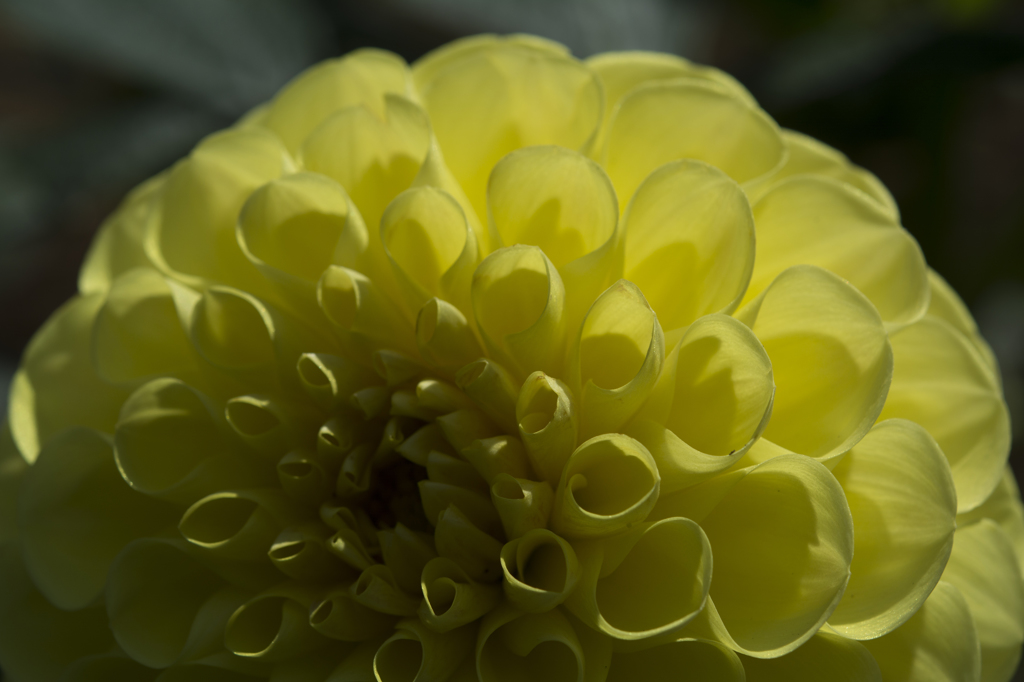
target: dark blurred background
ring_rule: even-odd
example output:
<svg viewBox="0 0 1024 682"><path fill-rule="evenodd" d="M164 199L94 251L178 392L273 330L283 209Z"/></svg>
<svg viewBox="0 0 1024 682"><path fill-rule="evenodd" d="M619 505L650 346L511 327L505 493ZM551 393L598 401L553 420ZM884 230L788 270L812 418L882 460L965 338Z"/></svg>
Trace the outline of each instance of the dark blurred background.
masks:
<svg viewBox="0 0 1024 682"><path fill-rule="evenodd" d="M310 63L363 46L388 48L410 61L453 38L480 32L531 32L562 41L580 57L607 50L644 49L671 52L727 70L742 81L781 125L800 130L831 144L879 176L898 200L905 226L917 237L930 263L963 295L999 358L1017 433L1024 429L1024 1L1001 0L410 0L0 0L0 393L2 397L25 343L50 313L74 292L78 266L97 227L128 189L183 156L203 135L228 125ZM1019 477L1024 473L1024 438L1017 437L1012 458Z"/></svg>

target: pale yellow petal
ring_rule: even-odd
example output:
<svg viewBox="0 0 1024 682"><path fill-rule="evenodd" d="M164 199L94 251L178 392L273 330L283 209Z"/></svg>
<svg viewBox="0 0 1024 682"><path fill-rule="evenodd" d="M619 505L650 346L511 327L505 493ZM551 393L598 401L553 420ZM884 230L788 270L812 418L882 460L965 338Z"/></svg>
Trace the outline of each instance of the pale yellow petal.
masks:
<svg viewBox="0 0 1024 682"><path fill-rule="evenodd" d="M842 600L828 622L840 635L855 639L873 639L898 627L915 613L939 580L953 544L956 508L956 495L950 469L941 451L922 426L903 420L887 420L878 424L843 459L833 472L843 487L853 515L855 548L850 580Z"/></svg>
<svg viewBox="0 0 1024 682"><path fill-rule="evenodd" d="M102 592L110 565L123 547L133 539L163 532L174 525L180 509L146 497L130 488L118 472L111 443L107 437L89 429L75 428L64 432L48 443L26 473L19 500L19 533L23 542L26 565L38 587L57 607L75 610L93 603Z"/></svg>
<svg viewBox="0 0 1024 682"><path fill-rule="evenodd" d="M484 584L471 579L456 562L447 558L439 557L430 561L423 569L421 581L421 590L424 598L418 612L421 620L435 631L446 632L470 623L483 616L496 606L501 599L501 590L496 585Z"/></svg>
<svg viewBox="0 0 1024 682"><path fill-rule="evenodd" d="M97 376L92 365L92 329L95 318L103 303L103 295L96 294L74 298L56 311L34 336L26 348L20 365L11 382L9 417L12 436L23 457L32 463L47 441L64 429L73 426L85 426L112 433L120 406L128 394L124 389L110 385ZM82 400L81 395L89 395L89 400ZM66 390L68 386L76 387L75 391Z"/></svg>
<svg viewBox="0 0 1024 682"><path fill-rule="evenodd" d="M327 643L324 637L311 626L309 614L312 606L316 606L316 593L320 591L313 585L294 583L284 583L267 590L246 601L235 609L223 629L223 646L237 656L270 661L284 661L302 657Z"/></svg>
<svg viewBox="0 0 1024 682"><path fill-rule="evenodd" d="M981 504L1000 481L1010 446L1009 414L999 386L984 359L966 337L946 322L930 316L893 335L891 339L895 362L891 387L881 418L899 417L914 421L926 428L939 444L949 461L957 489L959 512L967 511Z"/></svg>
<svg viewBox="0 0 1024 682"><path fill-rule="evenodd" d="M481 622L476 645L477 676L481 682L584 682L587 661L580 639L567 617L558 609L538 614L524 613L506 604L489 613Z"/></svg>
<svg viewBox="0 0 1024 682"><path fill-rule="evenodd" d="M997 359L988 343L981 336L976 324L964 302L948 283L935 271L928 268L928 279L931 291L930 305L926 314L945 320L965 335L975 346L991 369L993 374L997 381L1001 380Z"/></svg>
<svg viewBox="0 0 1024 682"><path fill-rule="evenodd" d="M393 635L381 645L374 656L373 667L378 682L429 682L448 679L462 664L465 659L472 656L475 627L467 626L444 633L435 632L416 619L409 619L399 623Z"/></svg>
<svg viewBox="0 0 1024 682"><path fill-rule="evenodd" d="M771 361L776 389L771 419L763 437L787 450L828 461L849 449L869 430L881 411L892 373L892 352L881 319L869 300L848 283L833 274L815 266L801 265L787 269L757 298L740 310L736 316L750 327L762 343Z"/></svg>
<svg viewBox="0 0 1024 682"><path fill-rule="evenodd" d="M290 82L275 98L266 116L265 125L278 134L292 152L296 152L309 134L331 114L343 108L362 105L379 114L384 108L384 98L387 93L406 94L410 89L409 69L402 58L384 50L363 48L338 59L328 60L306 70Z"/></svg>
<svg viewBox="0 0 1024 682"><path fill-rule="evenodd" d="M700 316L720 311L731 312L740 301L754 265L754 220L745 196L735 181L716 168L697 160L681 160L664 165L647 177L637 190L623 216L625 236L625 278L638 285L668 332L684 328Z"/></svg>
<svg viewBox="0 0 1024 682"><path fill-rule="evenodd" d="M928 599L916 614L898 629L880 638L863 642L878 664L885 682L979 682L981 672L981 658L977 632L967 603L960 591L950 583L940 581Z"/></svg>
<svg viewBox="0 0 1024 682"><path fill-rule="evenodd" d="M576 587L582 572L576 553L566 540L552 532L542 528L536 528L506 543L501 552L501 563L504 574L502 585L507 600L526 612L538 613L550 610L565 601Z"/></svg>
<svg viewBox="0 0 1024 682"><path fill-rule="evenodd" d="M964 528L985 519L991 519L1001 527L1011 542L1022 574L1024 574L1024 506L1021 502L1020 494L1013 471L1008 464L998 486L983 504L968 512L957 514L957 528Z"/></svg>
<svg viewBox="0 0 1024 682"><path fill-rule="evenodd" d="M503 156L517 148L534 145L555 145L580 150L590 142L600 122L602 112L601 89L596 77L582 64L567 55L523 41L512 39L491 41L480 49L449 49L446 54L431 56L416 66L416 84L449 167L464 189L479 216L486 216L486 188L490 171Z"/></svg>
<svg viewBox="0 0 1024 682"><path fill-rule="evenodd" d="M976 627L981 653L981 682L1007 682L1012 679L1021 659L1021 648L1024 643L1024 583L1009 536L993 521L986 519L957 530L951 556L941 579L956 586L964 596Z"/></svg>
<svg viewBox="0 0 1024 682"><path fill-rule="evenodd" d="M684 78L661 83L657 82L637 87L619 103L610 123L603 162L623 204L630 197L645 178L658 167L670 161L685 158L700 160L718 168L738 182L743 183L769 172L785 160L785 146L776 124L764 112L734 90L721 84L697 78Z"/></svg>
<svg viewBox="0 0 1024 682"><path fill-rule="evenodd" d="M878 666L868 650L860 643L822 630L799 648L782 657L770 659L743 658L742 663L747 682L793 682L809 680L827 680L831 682L882 682L882 676Z"/></svg>
<svg viewBox="0 0 1024 682"><path fill-rule="evenodd" d="M733 318L723 315L709 315L699 319L688 328L679 343L667 359L659 381L647 403L626 431L650 450L659 466L664 494L680 490L728 468L743 456L763 431L771 414L774 386L771 362L760 342L749 328Z"/></svg>
<svg viewBox="0 0 1024 682"><path fill-rule="evenodd" d="M786 180L776 185L754 204L753 213L757 228L757 252L746 300L750 300L767 287L786 268L799 264L817 265L831 271L851 283L867 296L887 324L897 329L922 317L928 305L929 294L924 257L916 241L891 214L861 192L831 178L803 175Z"/></svg>
<svg viewBox="0 0 1024 682"><path fill-rule="evenodd" d="M706 623L696 636L711 636L739 652L760 658L775 658L794 650L816 633L837 606L849 579L854 547L853 520L840 484L822 464L804 456L782 455L751 468L734 472L662 498L650 518L683 516L695 520L707 535L714 558L714 573L708 605L701 617Z"/></svg>
<svg viewBox="0 0 1024 682"><path fill-rule="evenodd" d="M576 448L579 428L579 412L571 390L562 382L541 372L534 372L525 380L516 404L516 416L520 436L525 447L534 471L549 483L554 484L559 480L566 460Z"/></svg>
<svg viewBox="0 0 1024 682"><path fill-rule="evenodd" d="M651 682L678 682L681 671L695 679L719 682L744 682L751 677L744 677L744 665L736 654L727 647L715 641L689 638L682 639L633 652L617 652L613 655L606 682L632 682L639 679Z"/></svg>

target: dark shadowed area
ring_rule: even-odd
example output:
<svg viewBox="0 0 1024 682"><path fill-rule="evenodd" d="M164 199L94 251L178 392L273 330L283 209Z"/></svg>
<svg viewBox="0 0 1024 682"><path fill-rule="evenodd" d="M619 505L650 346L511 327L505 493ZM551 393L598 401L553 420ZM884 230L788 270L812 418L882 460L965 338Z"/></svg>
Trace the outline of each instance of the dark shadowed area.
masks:
<svg viewBox="0 0 1024 682"><path fill-rule="evenodd" d="M309 64L363 46L385 47L410 61L453 38L481 32L530 32L564 42L580 57L607 50L642 49L670 52L727 70L744 83L779 123L830 143L881 178L897 199L906 228L917 238L930 264L964 297L998 357L1017 436L1010 459L1020 481L1024 471L1024 3L1006 0L385 0L0 0L0 407L6 408L7 387L22 350L34 331L75 290L78 266L96 229L128 189L182 157L204 135L227 126Z"/></svg>

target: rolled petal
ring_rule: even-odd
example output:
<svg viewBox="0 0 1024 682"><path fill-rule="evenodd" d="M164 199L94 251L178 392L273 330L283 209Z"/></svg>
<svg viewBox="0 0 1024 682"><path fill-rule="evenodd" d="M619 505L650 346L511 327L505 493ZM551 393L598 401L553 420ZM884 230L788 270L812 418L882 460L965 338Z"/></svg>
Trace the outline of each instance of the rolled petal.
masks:
<svg viewBox="0 0 1024 682"><path fill-rule="evenodd" d="M497 39L485 49L458 50L449 46L418 62L414 69L416 84L449 167L462 186L479 216L486 216L486 191L489 172L502 157L520 147L535 145L557 145L571 149L581 149L591 142L601 119L602 107L600 86L595 76L583 65L565 54L514 37L509 39Z"/></svg>
<svg viewBox="0 0 1024 682"><path fill-rule="evenodd" d="M327 593L318 604L314 605L309 614L309 621L312 628L325 637L348 642L359 642L378 639L387 635L392 630L398 616L383 614L356 601L347 587L334 589Z"/></svg>
<svg viewBox="0 0 1024 682"><path fill-rule="evenodd" d="M97 313L92 332L92 359L98 376L113 384L134 385L156 375L194 376L198 369L197 359L184 329L174 302L173 285L152 269L139 268L126 272L113 281L102 307Z"/></svg>
<svg viewBox="0 0 1024 682"><path fill-rule="evenodd" d="M177 661L210 654L222 649L223 629L232 613L246 599L246 593L226 586L220 577L190 554L187 544L177 540L141 539L128 545L111 567L105 596L109 625L119 646L134 659L149 667L164 668Z"/></svg>
<svg viewBox="0 0 1024 682"><path fill-rule="evenodd" d="M712 553L707 537L698 524L686 518L669 518L656 522L636 525L624 533L602 540L578 542L574 544L582 569L580 584L566 603L567 608L587 625L617 639L635 641L667 634L679 630L693 619L704 608L712 578Z"/></svg>
<svg viewBox="0 0 1024 682"><path fill-rule="evenodd" d="M178 380L166 378L153 380L136 390L123 405L114 438L115 463L125 481L136 490L148 495L190 505L200 498L224 489L243 488L269 484L273 480L262 462L254 462L251 454L245 452L223 417L224 408L199 391Z"/></svg>
<svg viewBox="0 0 1024 682"><path fill-rule="evenodd" d="M354 268L365 265L369 239L367 230L345 191L337 182L323 175L305 172L293 174L267 183L252 194L242 208L237 227L237 240L245 256L294 308L304 315L311 316L316 310L316 282L331 263Z"/></svg>
<svg viewBox="0 0 1024 682"><path fill-rule="evenodd" d="M964 512L982 504L999 482L1010 446L1010 427L1008 411L1002 396L1002 391L982 357L966 337L942 320L929 317L891 336L895 362L892 384L881 418L903 417L924 426L935 439L949 460L957 490L958 510Z"/></svg>
<svg viewBox="0 0 1024 682"><path fill-rule="evenodd" d="M892 214L862 192L831 178L804 175L777 184L754 205L753 212L757 227L757 254L746 298L750 300L767 287L784 269L797 264L819 265L847 280L868 297L888 326L896 328L909 324L923 316L928 305L929 293L924 257L915 239L901 227Z"/></svg>
<svg viewBox="0 0 1024 682"><path fill-rule="evenodd" d="M451 559L439 557L430 561L423 569L421 581L421 589L424 599L419 608L419 617L428 626L438 632L446 632L470 623L483 616L498 604L501 598L501 590L495 585L488 585L477 582L470 578L461 567Z"/></svg>
<svg viewBox="0 0 1024 682"><path fill-rule="evenodd" d="M575 588L581 576L582 571L574 550L564 539L543 528L536 528L509 542L502 548L501 563L504 575L502 586L508 601L524 611L538 613L550 610L565 601Z"/></svg>
<svg viewBox="0 0 1024 682"><path fill-rule="evenodd" d="M700 524L713 550L715 571L706 612L701 616L711 624L707 634L736 651L760 658L773 658L791 652L812 637L834 611L849 580L854 547L853 520L841 486L823 465L804 456L782 455L751 468L720 476L662 499L650 518L685 516Z"/></svg>
<svg viewBox="0 0 1024 682"><path fill-rule="evenodd" d="M882 682L883 678L878 665L868 650L860 643L822 630L795 651L779 658L763 659L744 657L741 662L748 682L789 682L795 680L825 679L837 682Z"/></svg>
<svg viewBox="0 0 1024 682"><path fill-rule="evenodd" d="M488 358L481 358L467 365L457 373L456 383L496 424L508 433L514 433L516 429L516 404L520 391L520 386L502 366Z"/></svg>
<svg viewBox="0 0 1024 682"><path fill-rule="evenodd" d="M567 538L591 538L611 535L645 519L657 502L660 489L660 478L656 464L649 451L640 442L621 434L603 434L583 443L570 456L562 473L557 489L550 523L552 530Z"/></svg>
<svg viewBox="0 0 1024 682"><path fill-rule="evenodd" d="M667 358L659 380L646 404L626 431L649 449L657 464L665 494L690 486L730 467L752 447L766 427L771 413L775 388L771 361L757 337L743 323L724 315L709 315L699 319L690 326Z"/></svg>
<svg viewBox="0 0 1024 682"><path fill-rule="evenodd" d="M422 569L432 560L437 557L432 537L427 534L413 531L400 522L392 529L377 530L384 562L391 570L397 583L407 592L414 592L420 589Z"/></svg>
<svg viewBox="0 0 1024 682"><path fill-rule="evenodd" d="M654 682L676 682L679 678L679 672L684 670L695 679L729 682L744 682L752 677L744 677L744 666L737 655L724 645L710 640L683 638L636 652L618 652L613 655L606 682L631 682L637 678Z"/></svg>
<svg viewBox="0 0 1024 682"><path fill-rule="evenodd" d="M564 312L565 292L561 277L543 251L536 247L518 245L501 249L489 255L478 267L473 277L472 298L475 317L483 339L491 353L511 371L523 377L535 368L556 375L564 362L561 349L565 333Z"/></svg>
<svg viewBox="0 0 1024 682"><path fill-rule="evenodd" d="M430 682L434 680L446 680L458 669L466 658L471 655L475 629L469 626L443 633L434 632L418 620L410 619L399 623L393 636L381 644L373 659L373 668L378 682Z"/></svg>
<svg viewBox="0 0 1024 682"><path fill-rule="evenodd" d="M981 654L981 681L986 682L1005 682L1012 679L1021 659L1021 647L1024 642L1024 585L1011 542L1001 527L989 519L957 530L952 553L941 579L956 586L964 597L976 627Z"/></svg>
<svg viewBox="0 0 1024 682"><path fill-rule="evenodd" d="M436 526L440 516L450 505L454 505L471 520L474 525L495 537L501 534L501 522L489 498L483 493L457 485L426 480L418 483L424 511L429 521Z"/></svg>
<svg viewBox="0 0 1024 682"><path fill-rule="evenodd" d="M414 333L413 324L404 313L377 284L358 271L338 266L331 266L325 271L318 284L317 294L319 303L330 322L343 331L351 334L371 350L384 346L397 348L407 353L416 354L416 347L410 342Z"/></svg>
<svg viewBox="0 0 1024 682"><path fill-rule="evenodd" d="M518 478L502 473L494 478L490 489L492 502L500 515L506 538L515 539L533 530L546 527L553 507L554 495L552 488L546 481L538 482Z"/></svg>
<svg viewBox="0 0 1024 682"><path fill-rule="evenodd" d="M507 604L488 614L481 623L476 644L477 676L484 682L584 682L587 661L580 639L567 618L558 610L537 614L524 614Z"/></svg>
<svg viewBox="0 0 1024 682"><path fill-rule="evenodd" d="M771 360L776 389L770 422L764 432L764 438L787 450L828 461L848 450L868 432L881 411L892 374L893 354L880 317L868 299L839 277L818 267L801 265L790 268L778 276L769 288L736 314L758 337Z"/></svg>
<svg viewBox="0 0 1024 682"><path fill-rule="evenodd" d="M217 282L256 292L269 290L256 269L245 257L236 240L235 231L239 212L248 196L261 185L294 170L294 163L279 139L266 129L255 128L247 130L227 130L207 137L182 161L171 170L162 192L160 218L154 221L146 244L148 256L161 271L191 286L202 288L211 283Z"/></svg>
<svg viewBox="0 0 1024 682"><path fill-rule="evenodd" d="M28 344L19 368L11 382L9 416L11 433L19 451L28 462L33 462L44 444L57 433L71 426L85 426L112 434L120 407L128 393L101 380L93 369L91 354L91 337L93 322L103 303L103 296L98 294L74 298L53 314Z"/></svg>
<svg viewBox="0 0 1024 682"><path fill-rule="evenodd" d="M42 682L56 682L62 679L62 673L78 659L110 650L113 644L106 614L102 606L70 611L60 610L38 591L27 571L20 552L15 543L4 543L0 548L0 581L3 585L0 595L0 654L5 676L13 680L38 680Z"/></svg>
<svg viewBox="0 0 1024 682"><path fill-rule="evenodd" d="M326 175L338 181L352 198L370 231L371 255L382 266L376 233L386 207L396 195L407 189L417 174L430 146L430 123L422 108L404 96L388 93L383 96L383 107L379 110L363 105L347 107L331 115L308 136L299 152L300 161L306 169Z"/></svg>
<svg viewBox="0 0 1024 682"><path fill-rule="evenodd" d="M501 578L500 555L502 544L473 524L455 505L451 505L439 515L435 529L435 544L439 555L452 559L463 569L470 578L483 582L495 582Z"/></svg>
<svg viewBox="0 0 1024 682"><path fill-rule="evenodd" d="M380 613L398 616L411 616L415 614L419 604L419 600L401 589L389 568L381 564L375 564L366 568L355 582L350 586L350 592L357 602Z"/></svg>
<svg viewBox="0 0 1024 682"><path fill-rule="evenodd" d="M410 310L418 310L432 297L442 297L464 312L470 312L469 291L472 274L479 260L479 253L475 237L458 202L445 191L431 187L419 187L407 190L395 198L387 207L380 224L380 238Z"/></svg>
<svg viewBox="0 0 1024 682"><path fill-rule="evenodd" d="M723 311L729 313L739 304L754 267L754 220L747 198L736 182L720 170L700 161L685 159L665 164L646 178L637 190L623 216L625 239L625 278L641 288L665 330L681 330L702 315Z"/></svg>
<svg viewBox="0 0 1024 682"><path fill-rule="evenodd" d="M518 150L503 158L493 169L488 185L488 218L495 246L525 244L539 246L558 269L566 285L567 328L574 329L595 297L616 279L621 270L621 241L617 227L619 210L614 188L601 167L578 152L559 146L536 146Z"/></svg>
<svg viewBox="0 0 1024 682"><path fill-rule="evenodd" d="M681 79L662 83L655 82L638 87L621 100L610 122L604 156L604 165L620 197L630 197L645 178L655 169L670 161L685 158L703 161L721 170L738 182L743 183L770 172L784 160L785 147L777 126L764 112L734 89L711 81L695 79Z"/></svg>
<svg viewBox="0 0 1024 682"><path fill-rule="evenodd" d="M599 433L617 430L640 408L656 384L664 361L664 336L657 317L636 285L621 279L606 291L594 302L586 316L570 361L571 382L580 397L580 439L586 439Z"/></svg>
<svg viewBox="0 0 1024 682"><path fill-rule="evenodd" d="M214 555L229 559L251 560L264 560L275 539L282 530L298 521L298 516L282 492L274 488L265 488L212 494L198 501L187 510L181 518L179 528L182 536L192 544Z"/></svg>
<svg viewBox="0 0 1024 682"><path fill-rule="evenodd" d="M415 334L419 350L424 359L451 376L459 369L485 355L472 327L463 313L450 303L435 297L427 301L420 310L417 317Z"/></svg>
<svg viewBox="0 0 1024 682"><path fill-rule="evenodd" d="M959 590L948 582L940 581L919 611L901 627L883 637L862 643L869 651L878 664L884 680L902 680L908 682L978 682L981 678L981 657L977 632L967 602Z"/></svg>
<svg viewBox="0 0 1024 682"><path fill-rule="evenodd" d="M942 452L922 427L903 420L888 420L880 423L846 455L833 472L845 492L853 516L854 532L854 557L851 566L851 577L842 599L828 622L840 634L851 639L873 639L897 628L918 610L939 580L953 545L956 509L956 495L951 474Z"/></svg>
<svg viewBox="0 0 1024 682"><path fill-rule="evenodd" d="M237 656L270 661L283 661L302 656L326 644L327 640L310 625L310 607L316 603L313 588L296 583L285 583L262 593L240 605L232 614L223 633L224 646Z"/></svg>
<svg viewBox="0 0 1024 682"><path fill-rule="evenodd" d="M342 576L353 575L346 570L346 566L334 555L326 549L326 543L331 534L331 530L318 523L307 522L286 528L280 532L271 545L268 554L271 561L283 574L295 580L316 583L337 579Z"/></svg>
<svg viewBox="0 0 1024 682"><path fill-rule="evenodd" d="M377 382L374 373L364 366L357 363L349 358L325 353L304 353L298 358L297 367L299 378L307 394L326 412L335 412L338 408L349 404L350 397L354 392Z"/></svg>
<svg viewBox="0 0 1024 682"><path fill-rule="evenodd" d="M151 499L131 489L119 475L109 438L89 429L78 428L65 431L46 445L33 465L26 470L18 501L18 528L25 555L25 564L39 589L53 604L62 609L80 609L94 602L102 593L110 566L123 547L135 538L161 533L172 527L180 510L171 505Z"/></svg>
<svg viewBox="0 0 1024 682"><path fill-rule="evenodd" d="M505 435L476 441L462 451L462 456L473 465L483 478L489 483L493 483L497 477L503 474L516 478L527 478L530 474L530 466L525 449L519 439Z"/></svg>
<svg viewBox="0 0 1024 682"><path fill-rule="evenodd" d="M524 383L516 403L516 419L518 423L518 430L533 469L541 477L553 485L560 479L566 460L576 447L579 425L579 412L569 388L559 380L538 371L530 375Z"/></svg>
<svg viewBox="0 0 1024 682"><path fill-rule="evenodd" d="M303 405L277 399L266 394L238 396L230 399L225 406L225 417L238 438L255 451L275 461L290 451L310 444L303 436L313 429L310 418Z"/></svg>

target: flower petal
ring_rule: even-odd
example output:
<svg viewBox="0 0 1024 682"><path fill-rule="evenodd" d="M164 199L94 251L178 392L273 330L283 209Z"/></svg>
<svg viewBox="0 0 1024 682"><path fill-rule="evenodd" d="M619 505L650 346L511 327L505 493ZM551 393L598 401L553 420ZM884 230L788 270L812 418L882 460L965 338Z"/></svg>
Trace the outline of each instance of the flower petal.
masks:
<svg viewBox="0 0 1024 682"><path fill-rule="evenodd" d="M92 364L91 335L95 318L103 302L102 294L74 298L57 310L29 342L18 370L12 378L9 415L11 433L21 455L31 464L48 440L64 429L73 426L86 426L108 433L112 433L120 405L128 395L124 389L110 385L97 377ZM72 385L76 390L67 390Z"/></svg>
<svg viewBox="0 0 1024 682"><path fill-rule="evenodd" d="M878 637L898 627L915 613L939 580L953 544L956 508L956 495L949 467L942 452L923 428L906 420L888 420L878 424L846 455L833 472L843 487L853 515L855 545L850 581L840 603L828 623L842 636L860 640Z"/></svg>
<svg viewBox="0 0 1024 682"><path fill-rule="evenodd" d="M125 545L136 538L163 532L174 524L180 510L131 490L119 474L108 438L90 429L76 428L65 431L47 444L34 464L26 473L20 492L18 513L19 531L24 547L26 565L41 592L60 609L79 609L93 603L102 592L111 563Z"/></svg>
<svg viewBox="0 0 1024 682"><path fill-rule="evenodd" d="M884 679L905 682L978 682L980 678L981 659L977 632L967 602L957 588L948 582L940 581L928 599L916 614L899 628L880 638L863 642L878 664Z"/></svg>
<svg viewBox="0 0 1024 682"><path fill-rule="evenodd" d="M980 506L968 512L957 514L957 528L964 528L985 519L989 519L997 523L1006 534L1012 545L1022 574L1024 574L1024 505L1021 501L1020 494L1013 471L1007 464L999 484L986 501Z"/></svg>
<svg viewBox="0 0 1024 682"><path fill-rule="evenodd" d="M411 87L409 69L402 58L384 50L363 48L338 59L328 60L306 70L294 78L275 98L266 114L265 125L281 137L288 149L294 153L310 133L334 112L347 107L362 105L379 114L384 108L384 98L387 93L407 94Z"/></svg>
<svg viewBox="0 0 1024 682"><path fill-rule="evenodd" d="M754 221L744 193L732 179L716 168L696 160L681 160L666 164L647 177L637 190L623 216L625 239L625 278L635 283L644 293L665 329L670 331L684 328L700 316L720 311L731 312L742 298L754 264Z"/></svg>
<svg viewBox="0 0 1024 682"><path fill-rule="evenodd" d="M1006 682L1013 677L1021 658L1021 648L1024 643L1024 585L1011 541L1001 527L991 520L985 520L957 530L953 550L941 579L957 587L965 599L976 626L981 653L981 682Z"/></svg>
<svg viewBox="0 0 1024 682"><path fill-rule="evenodd" d="M743 456L764 430L771 412L774 390L772 367L766 352L750 329L734 318L719 314L701 317L688 328L677 346L668 357L658 383L638 417L626 430L649 449L657 462L665 494L682 489L728 468Z"/></svg>
<svg viewBox="0 0 1024 682"><path fill-rule="evenodd" d="M928 268L928 279L931 291L931 296L927 314L945 320L968 338L983 357L990 368L996 381L1001 381L997 360L989 344L982 338L975 322L963 301L951 286L935 271Z"/></svg>
<svg viewBox="0 0 1024 682"><path fill-rule="evenodd" d="M763 438L785 449L827 461L846 451L868 432L881 411L892 372L892 353L881 319L869 300L839 277L816 266L799 265L782 272L768 288L736 314L759 338L771 360L776 389L771 419ZM756 445L749 455L757 462L761 454Z"/></svg>
<svg viewBox="0 0 1024 682"><path fill-rule="evenodd" d="M534 145L555 145L580 150L592 140L602 116L601 90L596 77L583 65L564 53L513 38L485 43L473 49L448 49L444 55L434 54L416 65L416 83L449 167L461 184L480 217L486 216L486 188L490 171L503 156L517 148Z"/></svg>
<svg viewBox="0 0 1024 682"><path fill-rule="evenodd" d="M477 673L481 682L585 682L586 657L581 642L569 620L558 609L538 614L525 614L506 604L490 612L481 622L476 645Z"/></svg>
<svg viewBox="0 0 1024 682"><path fill-rule="evenodd" d="M593 303L584 320L576 345L572 350L569 367L571 384L580 398L580 439L586 439L599 433L617 431L642 406L658 380L664 359L664 335L657 316L635 284L621 279L609 288Z"/></svg>
<svg viewBox="0 0 1024 682"><path fill-rule="evenodd" d="M1010 446L1010 427L1008 411L1001 390L985 361L968 339L949 324L937 318L928 317L898 332L891 337L895 363L891 388L880 418L900 417L914 421L925 427L938 443L949 460L957 490L959 512L967 511L983 503L1000 481Z"/></svg>
<svg viewBox="0 0 1024 682"><path fill-rule="evenodd" d="M786 180L774 186L752 207L757 229L757 254L746 300L750 300L763 290L786 268L799 264L817 265L831 271L851 283L867 296L887 324L897 328L913 322L925 314L929 299L925 260L917 242L890 214L861 192L831 178L804 175Z"/></svg>
<svg viewBox="0 0 1024 682"><path fill-rule="evenodd" d="M743 658L742 664L746 674L746 682L802 682L816 680L828 680L832 682L883 682L878 665L864 646L857 642L822 630L799 648L782 657L770 659Z"/></svg>
<svg viewBox="0 0 1024 682"><path fill-rule="evenodd" d="M635 652L615 652L606 682L633 682L639 679L649 682L677 682L680 678L680 671L686 671L686 675L698 680L713 680L717 682L745 682L750 677L744 677L744 667L737 655L724 645L710 640L684 638Z"/></svg>
<svg viewBox="0 0 1024 682"><path fill-rule="evenodd" d="M658 167L669 161L684 158L696 159L717 167L738 182L743 183L769 172L784 160L785 147L776 124L760 109L728 87L706 80L685 78L664 83L652 83L638 87L621 101L610 123L603 163L621 199L630 197L645 178Z"/></svg>
<svg viewBox="0 0 1024 682"><path fill-rule="evenodd" d="M825 466L805 456L782 455L750 468L729 473L661 499L650 518L685 516L700 524L708 538L714 557L714 575L708 605L693 636L713 637L739 652L760 658L774 658L794 650L815 634L837 606L849 579L854 546L853 520L841 487Z"/></svg>

